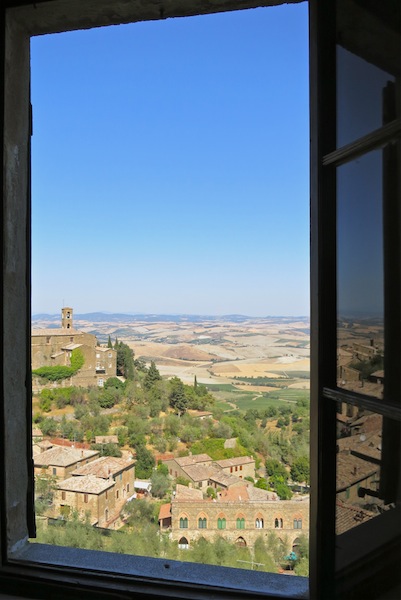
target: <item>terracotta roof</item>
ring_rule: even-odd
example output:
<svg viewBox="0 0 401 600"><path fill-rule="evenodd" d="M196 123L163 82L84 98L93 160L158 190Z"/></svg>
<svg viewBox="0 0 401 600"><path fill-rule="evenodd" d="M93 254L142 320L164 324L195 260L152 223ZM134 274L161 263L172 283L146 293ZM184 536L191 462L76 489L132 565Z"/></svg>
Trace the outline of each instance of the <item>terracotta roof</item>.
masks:
<svg viewBox="0 0 401 600"><path fill-rule="evenodd" d="M180 466L182 467L192 465L203 462L212 462L212 460L210 456L206 454L201 454L197 455L193 455L185 457L179 457L175 459L176 463Z"/></svg>
<svg viewBox="0 0 401 600"><path fill-rule="evenodd" d="M115 485L115 482L111 480L105 480L91 475L87 475L82 477L72 477L60 482L57 486L58 489L65 491L71 491L92 494L99 494L109 489Z"/></svg>
<svg viewBox="0 0 401 600"><path fill-rule="evenodd" d="M337 445L340 453L347 452L358 455L361 457L366 457L366 460L372 459L378 461L381 459L381 448L382 438L381 433L376 432L364 433L337 439Z"/></svg>
<svg viewBox="0 0 401 600"><path fill-rule="evenodd" d="M38 447L42 449L41 450L42 452L49 449L54 447L54 444L47 440L44 440L37 442Z"/></svg>
<svg viewBox="0 0 401 600"><path fill-rule="evenodd" d="M92 475L103 479L107 479L112 476L117 474L124 470L134 467L134 462L126 459L113 457L101 457L85 465L80 466L72 472L72 475L81 477L88 475Z"/></svg>
<svg viewBox="0 0 401 600"><path fill-rule="evenodd" d="M243 457L238 457L214 461L220 468L225 468L233 466L243 465L246 464L255 463L255 459L251 457L245 456L241 456Z"/></svg>
<svg viewBox="0 0 401 600"><path fill-rule="evenodd" d="M96 351L100 351L105 353L106 352L117 352L113 348L105 347L96 346Z"/></svg>
<svg viewBox="0 0 401 600"><path fill-rule="evenodd" d="M72 343L71 343L62 347L62 350L71 350L71 351L75 349L82 347L82 344Z"/></svg>
<svg viewBox="0 0 401 600"><path fill-rule="evenodd" d="M55 466L66 467L74 464L91 457L100 455L98 451L94 451L88 450L63 447L54 447L43 452L34 458L34 464L39 467L46 466Z"/></svg>
<svg viewBox="0 0 401 600"><path fill-rule="evenodd" d="M276 493L262 490L251 485L245 485L229 488L224 490L218 494L218 501L225 502L240 502L263 501L275 501L279 498Z"/></svg>
<svg viewBox="0 0 401 600"><path fill-rule="evenodd" d="M95 436L95 443L98 444L106 444L111 443L118 444L118 436L116 435L105 435L103 436Z"/></svg>
<svg viewBox="0 0 401 600"><path fill-rule="evenodd" d="M337 491L343 490L364 480L368 477L373 475L379 471L379 466L358 457L352 454L344 453L339 453L337 456L337 474L336 487Z"/></svg>
<svg viewBox="0 0 401 600"><path fill-rule="evenodd" d="M214 469L213 472L210 472L209 479L214 482L224 487L230 487L234 485L243 485L243 480L236 476L229 473L225 473L225 472L219 469Z"/></svg>
<svg viewBox="0 0 401 600"><path fill-rule="evenodd" d="M211 467L206 465L200 464L193 464L195 465L190 465L186 467L182 467L182 469L187 476L194 481L203 481L208 480L211 473Z"/></svg>
<svg viewBox="0 0 401 600"><path fill-rule="evenodd" d="M171 503L167 503L169 504L164 504L160 506L159 515L158 519L160 520L164 519L171 518Z"/></svg>
<svg viewBox="0 0 401 600"><path fill-rule="evenodd" d="M338 535L347 531L358 525L371 519L377 515L376 513L336 500L336 534Z"/></svg>
<svg viewBox="0 0 401 600"><path fill-rule="evenodd" d="M175 500L187 500L191 501L196 500L203 500L203 494L201 490L197 489L189 488L180 484L177 484L176 487Z"/></svg>
<svg viewBox="0 0 401 600"><path fill-rule="evenodd" d="M71 328L67 329L68 328L49 328L37 329L33 328L31 331L31 337L46 336L69 336L81 334L84 332Z"/></svg>

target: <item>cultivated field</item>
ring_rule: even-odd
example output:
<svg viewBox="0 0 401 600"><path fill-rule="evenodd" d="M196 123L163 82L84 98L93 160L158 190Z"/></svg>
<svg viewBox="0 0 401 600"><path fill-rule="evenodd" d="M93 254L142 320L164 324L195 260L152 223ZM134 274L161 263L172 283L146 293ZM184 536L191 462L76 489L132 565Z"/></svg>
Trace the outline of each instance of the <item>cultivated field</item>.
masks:
<svg viewBox="0 0 401 600"><path fill-rule="evenodd" d="M74 328L95 334L101 344L105 344L110 336L112 343L117 339L129 345L133 350L136 358L142 358L148 363L153 360L163 377L179 376L185 383L192 384L196 376L198 383L206 384L222 402L232 402L243 409L252 406L259 409L266 404L267 393L272 401L282 400L293 401L295 397L308 395L310 359L309 332L309 318L252 318L237 316L214 317L139 315L108 315L99 313L92 315L74 315ZM34 320L34 326L45 327L57 322L42 317Z"/></svg>

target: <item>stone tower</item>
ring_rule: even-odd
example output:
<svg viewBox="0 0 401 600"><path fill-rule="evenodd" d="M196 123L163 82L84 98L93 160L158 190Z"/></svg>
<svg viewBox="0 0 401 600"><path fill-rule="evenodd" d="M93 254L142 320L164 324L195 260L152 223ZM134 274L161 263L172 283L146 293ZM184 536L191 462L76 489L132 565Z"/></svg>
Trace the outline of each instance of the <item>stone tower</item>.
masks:
<svg viewBox="0 0 401 600"><path fill-rule="evenodd" d="M72 329L73 327L73 309L68 307L64 307L63 309L62 307L62 321L61 325L63 329Z"/></svg>

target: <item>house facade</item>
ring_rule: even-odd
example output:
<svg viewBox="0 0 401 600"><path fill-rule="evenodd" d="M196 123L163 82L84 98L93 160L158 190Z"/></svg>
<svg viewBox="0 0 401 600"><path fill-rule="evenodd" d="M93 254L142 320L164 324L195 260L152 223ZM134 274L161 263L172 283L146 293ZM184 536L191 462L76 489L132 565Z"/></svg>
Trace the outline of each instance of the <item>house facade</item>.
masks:
<svg viewBox="0 0 401 600"><path fill-rule="evenodd" d="M109 480L114 482L113 488L116 502L123 500L124 501L133 493L135 480L135 465L133 461L122 458L110 457L101 457L87 464L79 466L76 470L72 471L73 477L82 477L91 476L105 481Z"/></svg>
<svg viewBox="0 0 401 600"><path fill-rule="evenodd" d="M110 520L113 520L116 516L116 503L114 490L115 484L114 480L106 480L90 475L80 477L73 476L59 482L54 493L52 511L54 517L68 518L72 512L76 512L82 518L89 516L90 524L102 527L107 527Z"/></svg>
<svg viewBox="0 0 401 600"><path fill-rule="evenodd" d="M135 479L135 469L133 461L114 457L102 457L79 466L70 473L70 477L58 482L53 500L52 516L56 518L67 518L74 510L82 517L89 516L91 524L106 528L119 528L122 524L119 519L120 512L127 499L134 489Z"/></svg>
<svg viewBox="0 0 401 600"><path fill-rule="evenodd" d="M188 547L195 541L202 537L210 541L214 540L217 535L222 536L229 541L244 546L253 546L259 536L267 537L273 531L283 543L293 548L301 534L309 535L309 497L301 497L297 500L280 501L276 494L243 484L244 485L219 492L216 499L204 499L201 490L192 489L177 485L175 494L170 505L170 516L166 504L161 511L159 517L160 528L171 527L171 538L177 541L182 548Z"/></svg>

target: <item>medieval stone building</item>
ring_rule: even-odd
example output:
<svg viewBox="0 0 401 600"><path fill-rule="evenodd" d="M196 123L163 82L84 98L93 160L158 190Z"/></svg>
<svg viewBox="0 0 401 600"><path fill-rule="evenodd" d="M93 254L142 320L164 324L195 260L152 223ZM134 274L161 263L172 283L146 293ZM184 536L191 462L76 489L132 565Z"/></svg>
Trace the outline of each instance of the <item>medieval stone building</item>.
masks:
<svg viewBox="0 0 401 600"><path fill-rule="evenodd" d="M251 484L242 483L244 485L222 490L215 499L205 499L201 490L188 488L178 484L171 504L162 506L159 518L160 529L171 529L171 539L178 541L179 546L184 549L201 537L213 542L217 535L222 536L229 541L244 546L253 546L259 536L267 537L271 532L275 533L284 545L291 549L296 548L300 534L309 535L309 497L305 496L294 500L281 501L274 492L269 492L256 488Z"/></svg>
<svg viewBox="0 0 401 600"><path fill-rule="evenodd" d="M103 387L104 383L107 379L116 375L117 354L115 349L98 346L96 336L92 334L80 331L73 327L73 309L69 307L63 307L61 313L61 328L32 329L31 339L32 369L34 370L44 366L71 366L72 351L79 349L84 359L84 363L77 373L61 381L58 385L69 386L80 386L84 387L93 386ZM34 376L32 388L36 391L43 387L43 381Z"/></svg>

